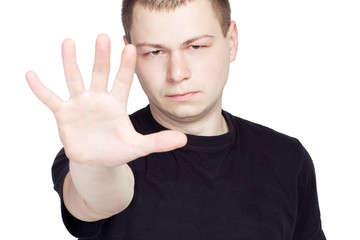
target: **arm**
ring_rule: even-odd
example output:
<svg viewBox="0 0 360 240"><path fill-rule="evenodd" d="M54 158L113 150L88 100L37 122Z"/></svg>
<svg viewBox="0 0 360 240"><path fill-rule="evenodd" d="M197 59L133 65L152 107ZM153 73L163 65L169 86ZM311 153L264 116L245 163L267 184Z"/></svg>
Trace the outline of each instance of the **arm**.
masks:
<svg viewBox="0 0 360 240"><path fill-rule="evenodd" d="M77 218L84 221L96 221L100 219L104 219L124 210L128 206L132 199L133 195L134 178L131 170L127 164L125 164L115 167L110 167L93 166L85 164L79 164L74 162L70 162L70 170L65 179L63 189L63 193L64 203L67 209ZM88 182L91 178L91 184ZM76 186L75 188L74 182L76 182Z"/></svg>
<svg viewBox="0 0 360 240"><path fill-rule="evenodd" d="M73 41L68 39L63 42L62 54L65 75L70 97L69 101L64 101L44 86L35 73L30 71L26 75L27 82L34 93L54 114L56 119L60 138L70 162L70 170L64 181L63 193L64 203L71 214L83 221L94 221L109 217L125 209L132 199L134 182L133 175L127 163L136 159L154 152L170 151L186 144L186 136L180 132L170 131L165 131L158 133L144 136L136 132L130 121L126 109L128 96L135 69L136 59L136 49L129 43L124 49L120 66L112 89L108 93L107 88L110 66L110 39L105 35L99 35L96 42L95 57L90 90L85 90L82 78L76 62L75 45Z"/></svg>
<svg viewBox="0 0 360 240"><path fill-rule="evenodd" d="M317 194L316 179L314 166L311 158L307 151L303 148L304 154L304 160L302 168L299 174L298 181L298 210L295 229L293 237L293 240L309 239L324 240L326 239L322 228L318 198Z"/></svg>

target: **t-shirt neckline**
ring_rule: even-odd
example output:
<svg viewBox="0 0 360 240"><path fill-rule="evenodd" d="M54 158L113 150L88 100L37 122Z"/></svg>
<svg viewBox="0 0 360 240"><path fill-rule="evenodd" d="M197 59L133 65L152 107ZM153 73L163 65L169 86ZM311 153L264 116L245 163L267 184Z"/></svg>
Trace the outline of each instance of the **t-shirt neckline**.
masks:
<svg viewBox="0 0 360 240"><path fill-rule="evenodd" d="M222 110L222 114L224 117L228 126L229 131L224 134L213 136L200 136L196 135L186 134L188 141L185 146L181 148L182 150L197 151L215 152L226 148L230 146L234 142L235 132L233 121L231 114L227 113L226 111ZM163 126L155 120L151 113L149 105L145 108L146 114L149 118L149 124L156 132L164 130L169 130Z"/></svg>

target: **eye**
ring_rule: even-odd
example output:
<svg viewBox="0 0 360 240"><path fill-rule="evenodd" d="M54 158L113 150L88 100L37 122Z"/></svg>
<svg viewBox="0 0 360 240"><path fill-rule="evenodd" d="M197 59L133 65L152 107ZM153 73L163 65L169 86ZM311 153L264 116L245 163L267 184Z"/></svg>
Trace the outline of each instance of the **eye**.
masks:
<svg viewBox="0 0 360 240"><path fill-rule="evenodd" d="M161 51L162 50L156 50L149 53L154 56L160 55Z"/></svg>
<svg viewBox="0 0 360 240"><path fill-rule="evenodd" d="M191 48L195 50L197 50L201 48L201 46L199 45L192 45Z"/></svg>

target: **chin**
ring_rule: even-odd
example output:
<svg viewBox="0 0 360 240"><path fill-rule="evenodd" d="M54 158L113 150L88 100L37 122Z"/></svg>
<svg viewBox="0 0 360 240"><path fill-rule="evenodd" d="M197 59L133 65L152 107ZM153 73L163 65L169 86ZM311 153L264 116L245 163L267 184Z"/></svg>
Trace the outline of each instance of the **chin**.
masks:
<svg viewBox="0 0 360 240"><path fill-rule="evenodd" d="M171 116L168 116L168 117L178 121L185 122L190 122L195 121L203 116L206 110L206 106L198 106L186 104L178 104L177 106L173 106L164 111Z"/></svg>

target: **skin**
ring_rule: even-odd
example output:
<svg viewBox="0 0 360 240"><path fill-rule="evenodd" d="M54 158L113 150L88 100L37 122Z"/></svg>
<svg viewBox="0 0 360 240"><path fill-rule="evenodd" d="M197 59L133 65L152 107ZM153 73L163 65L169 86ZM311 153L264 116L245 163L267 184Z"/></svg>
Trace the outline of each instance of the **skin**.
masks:
<svg viewBox="0 0 360 240"><path fill-rule="evenodd" d="M134 176L127 163L150 153L170 151L186 145L186 133L201 135L217 135L227 131L227 126L221 114L221 100L222 90L227 78L229 63L235 59L237 47L237 33L235 23L230 24L228 36L224 37L221 33L220 26L212 12L211 6L204 0L200 0L168 12L151 12L139 6L134 9L135 22L131 34L133 44L125 44L120 67L111 90L107 92L107 88L110 66L110 39L105 33L98 36L95 48L95 58L90 89L86 90L77 65L74 42L68 38L63 42L62 53L65 76L71 99L64 101L44 86L37 75L30 70L26 75L27 81L34 94L53 112L57 122L60 138L70 162L70 170L65 179L63 190L64 202L68 210L77 218L86 221L94 221L112 216L124 210L131 202L134 192ZM134 130L126 109L129 92L135 70L149 99L152 114L158 122L171 130L144 136ZM151 48L149 53L143 43L154 43L162 48ZM179 33L173 29L182 29ZM203 47L205 42L208 47ZM154 55L161 54L155 57L149 55ZM159 23L170 23L164 25Z"/></svg>
<svg viewBox="0 0 360 240"><path fill-rule="evenodd" d="M173 11L148 11L139 5L135 5L133 27L130 33L132 44L136 46L138 54L138 60L136 66L136 73L143 88L149 100L152 114L157 121L169 129L175 129L188 134L208 136L218 135L227 132L227 126L221 112L222 93L228 77L229 63L235 59L237 50L237 30L234 21L229 28L228 35L224 37L217 19L208 0L199 0L178 8Z"/></svg>

